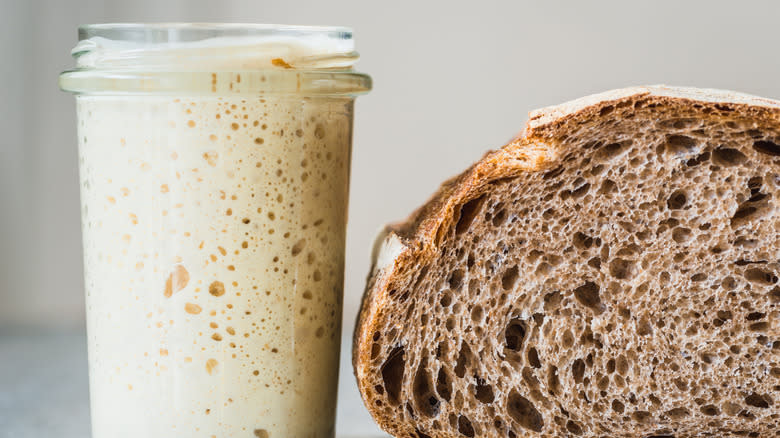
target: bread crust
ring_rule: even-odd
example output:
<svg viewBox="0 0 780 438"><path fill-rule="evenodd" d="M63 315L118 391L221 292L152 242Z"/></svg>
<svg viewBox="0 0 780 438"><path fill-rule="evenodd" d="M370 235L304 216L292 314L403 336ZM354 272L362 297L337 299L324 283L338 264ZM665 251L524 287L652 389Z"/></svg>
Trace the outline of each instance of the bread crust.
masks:
<svg viewBox="0 0 780 438"><path fill-rule="evenodd" d="M407 277L415 266L425 265L439 253L440 231L451 227L458 207L486 192L492 182L516 176L524 172L539 172L553 167L560 152L557 148L557 140L580 124L597 117L606 117L615 107L656 105L693 109L713 116L724 115L761 119L780 126L780 102L773 100L730 91L657 85L618 89L585 97L562 104L532 111L526 126L519 136L498 150L487 152L482 158L459 175L443 183L436 193L405 221L387 226L378 238L353 337L353 366L359 389L367 408L382 429L394 435L412 434L390 418L384 418L366 397L372 345L372 335L378 328L378 313L390 300L389 293L393 285Z"/></svg>

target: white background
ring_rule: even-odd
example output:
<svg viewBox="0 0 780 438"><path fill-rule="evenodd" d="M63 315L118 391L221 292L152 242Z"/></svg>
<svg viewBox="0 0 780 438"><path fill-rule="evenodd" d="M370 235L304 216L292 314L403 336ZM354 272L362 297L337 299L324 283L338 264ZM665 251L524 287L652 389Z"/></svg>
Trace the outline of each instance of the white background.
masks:
<svg viewBox="0 0 780 438"><path fill-rule="evenodd" d="M442 180L460 171L490 148L499 147L522 129L528 110L612 88L657 83L733 89L769 97L780 98L779 1L590 1L427 1L315 0L305 1L185 0L0 0L0 333L13 327L83 331L83 306L74 98L57 90L57 73L73 64L68 52L75 42L77 24L122 21L219 21L352 26L362 57L358 69L374 76L375 91L358 99L355 127L345 301L345 330L351 332L369 264L368 254L375 233L384 222L402 219L428 197ZM343 362L339 420L360 421L372 430L367 415L359 405L349 363Z"/></svg>

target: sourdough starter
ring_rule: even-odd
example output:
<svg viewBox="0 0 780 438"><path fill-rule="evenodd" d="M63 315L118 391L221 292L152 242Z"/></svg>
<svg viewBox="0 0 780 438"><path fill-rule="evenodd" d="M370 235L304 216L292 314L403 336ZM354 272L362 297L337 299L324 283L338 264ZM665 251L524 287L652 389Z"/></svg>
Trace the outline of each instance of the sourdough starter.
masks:
<svg viewBox="0 0 780 438"><path fill-rule="evenodd" d="M77 105L93 437L243 437L282 438L329 437L333 435L338 372L345 233L351 145L352 97L322 97L288 94L211 93L208 89L189 95L79 95ZM216 72L211 75L214 88L238 89L243 81L263 81L262 72L241 74ZM291 71L289 81L298 80Z"/></svg>

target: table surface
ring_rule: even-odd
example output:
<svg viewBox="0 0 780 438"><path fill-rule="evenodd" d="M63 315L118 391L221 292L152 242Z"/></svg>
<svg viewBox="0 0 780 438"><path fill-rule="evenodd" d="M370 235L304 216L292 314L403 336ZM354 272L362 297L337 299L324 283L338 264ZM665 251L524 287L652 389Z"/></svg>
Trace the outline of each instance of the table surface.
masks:
<svg viewBox="0 0 780 438"><path fill-rule="evenodd" d="M36 438L50 436L61 438L84 438L90 436L89 418L86 337L84 333L40 332L30 333L0 327L0 438ZM348 348L342 348L337 427L338 437L384 437L381 432L372 421L361 402L351 370ZM346 346L351 345L345 338Z"/></svg>

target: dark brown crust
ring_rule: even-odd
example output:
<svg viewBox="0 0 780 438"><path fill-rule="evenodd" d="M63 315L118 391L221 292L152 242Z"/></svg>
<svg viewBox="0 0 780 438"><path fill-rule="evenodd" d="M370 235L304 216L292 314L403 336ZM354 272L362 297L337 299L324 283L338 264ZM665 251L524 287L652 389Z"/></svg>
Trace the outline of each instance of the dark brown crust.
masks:
<svg viewBox="0 0 780 438"><path fill-rule="evenodd" d="M377 318L394 284L402 282L412 271L410 267L426 265L439 251L438 233L451 227L458 207L488 190L491 182L516 176L523 172L534 172L546 169L553 165L558 154L555 145L557 139L581 123L602 115L610 107L661 105L672 107L689 107L710 115L735 115L747 118L773 119L780 125L780 102L726 91L655 86L615 90L532 112L528 124L520 136L499 150L488 152L484 157L461 174L445 182L433 196L404 222L389 226L387 231L399 238L405 247L395 258L393 263L384 269L376 269L376 259L372 266L358 317L353 340L353 367L365 405L382 429L396 436L411 434L415 427L403 428L392 419L382 418L366 398L365 380L362 376L370 365L371 336L379 325Z"/></svg>

